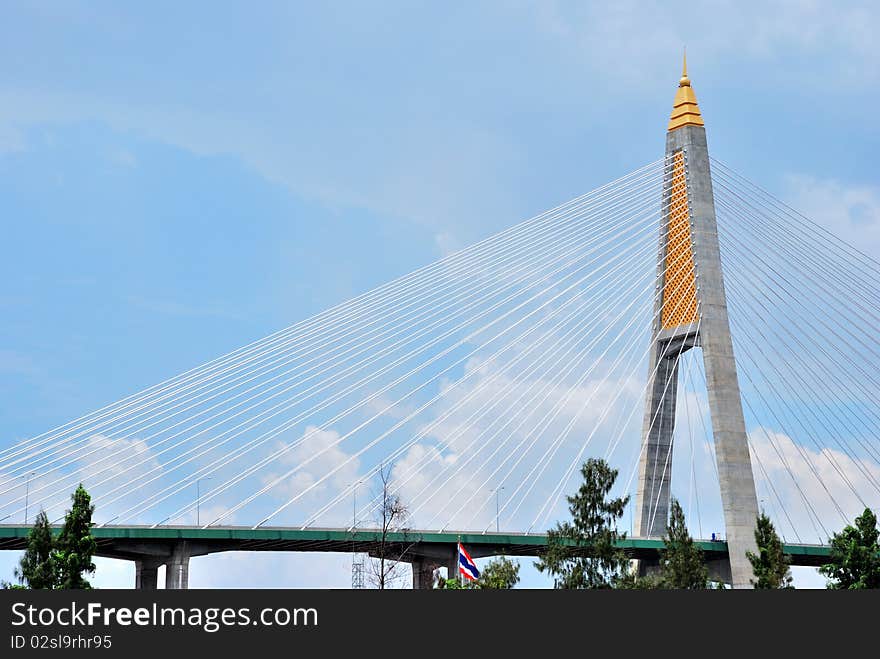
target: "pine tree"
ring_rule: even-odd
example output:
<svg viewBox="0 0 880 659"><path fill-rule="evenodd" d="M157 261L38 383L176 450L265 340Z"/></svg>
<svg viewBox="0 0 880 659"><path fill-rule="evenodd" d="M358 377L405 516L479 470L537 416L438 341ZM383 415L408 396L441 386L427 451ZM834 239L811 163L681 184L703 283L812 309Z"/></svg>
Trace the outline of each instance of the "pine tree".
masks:
<svg viewBox="0 0 880 659"><path fill-rule="evenodd" d="M793 579L789 568L792 558L783 552L783 545L769 517L763 511L758 518L754 535L759 554L747 551L746 555L752 566L755 579L749 580L755 589L791 589Z"/></svg>
<svg viewBox="0 0 880 659"><path fill-rule="evenodd" d="M867 507L861 515L855 519L855 526L848 525L838 534L834 534L831 540L831 562L820 567L819 572L833 580L827 584L830 589L880 589L880 547L878 539L877 516Z"/></svg>
<svg viewBox="0 0 880 659"><path fill-rule="evenodd" d="M557 524L556 528L548 531L548 548L535 564L539 571L548 573L554 577L554 587L564 589L609 588L616 587L627 578L629 571L629 559L616 545L618 540L625 539L626 534L617 532L616 523L622 516L628 501L628 496L609 500L605 499L616 481L618 472L601 459L589 459L581 468L583 482L576 494L567 498L573 521Z"/></svg>
<svg viewBox="0 0 880 659"><path fill-rule="evenodd" d="M66 515L64 525L57 541L55 554L59 572L59 587L63 589L90 589L92 585L84 578L83 573L93 574L96 568L92 560L96 547L95 539L91 534L93 507L88 493L80 484L72 496L72 506Z"/></svg>
<svg viewBox="0 0 880 659"><path fill-rule="evenodd" d="M704 563L703 551L696 546L686 526L684 513L677 499L672 498L670 506L670 514L664 537L665 549L661 551L661 557L660 562L662 587L676 589L708 589L708 571Z"/></svg>
<svg viewBox="0 0 880 659"><path fill-rule="evenodd" d="M15 571L15 575L20 584L32 589L55 589L58 584L58 568L54 551L54 541L48 518L45 512L41 510L37 516L34 525L28 535L27 547L18 567Z"/></svg>

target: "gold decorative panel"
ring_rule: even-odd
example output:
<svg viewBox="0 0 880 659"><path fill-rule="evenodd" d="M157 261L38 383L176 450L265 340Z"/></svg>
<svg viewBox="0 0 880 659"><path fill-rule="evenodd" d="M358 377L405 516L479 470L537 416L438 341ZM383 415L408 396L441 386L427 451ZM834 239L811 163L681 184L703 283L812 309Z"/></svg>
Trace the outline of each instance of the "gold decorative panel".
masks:
<svg viewBox="0 0 880 659"><path fill-rule="evenodd" d="M696 322L698 317L695 275L692 253L692 245L688 205L687 188L683 152L679 151L674 155L669 207L667 242L661 324L663 330Z"/></svg>

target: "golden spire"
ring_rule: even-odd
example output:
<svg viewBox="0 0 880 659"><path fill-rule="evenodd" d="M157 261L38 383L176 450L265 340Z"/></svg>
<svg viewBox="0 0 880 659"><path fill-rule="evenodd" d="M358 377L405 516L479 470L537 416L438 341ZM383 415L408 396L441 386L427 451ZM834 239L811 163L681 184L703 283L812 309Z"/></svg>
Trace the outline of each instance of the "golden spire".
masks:
<svg viewBox="0 0 880 659"><path fill-rule="evenodd" d="M690 86L690 82L687 75L687 67L686 50L686 46L683 50L683 63L682 76L680 80L680 86Z"/></svg>
<svg viewBox="0 0 880 659"><path fill-rule="evenodd" d="M673 109L668 126L668 132L686 125L695 125L702 126L704 125L694 92L687 74L687 69L686 50L683 59L683 66L682 75L679 82L679 86L675 97Z"/></svg>

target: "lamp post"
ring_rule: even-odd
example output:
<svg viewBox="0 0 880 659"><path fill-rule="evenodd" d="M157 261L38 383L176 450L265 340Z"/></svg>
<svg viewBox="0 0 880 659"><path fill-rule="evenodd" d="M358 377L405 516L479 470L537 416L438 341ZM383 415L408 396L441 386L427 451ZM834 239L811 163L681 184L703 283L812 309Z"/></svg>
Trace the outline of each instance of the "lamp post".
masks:
<svg viewBox="0 0 880 659"><path fill-rule="evenodd" d="M197 485L197 498L196 502L197 516L197 522L196 526L200 526L200 480L210 480L214 477L205 477L203 478L197 479L196 483Z"/></svg>
<svg viewBox="0 0 880 659"><path fill-rule="evenodd" d="M357 492L358 486L364 482L362 480L358 480L354 485L353 490L353 518L352 530L356 529L357 525Z"/></svg>
<svg viewBox="0 0 880 659"><path fill-rule="evenodd" d="M500 507L499 503L500 501L499 496L501 491L505 489L503 485L500 487L495 489L496 497L496 533L500 532L500 524L499 520L500 514Z"/></svg>
<svg viewBox="0 0 880 659"><path fill-rule="evenodd" d="M28 510L29 488L29 483L30 479L36 472L32 471L26 475L26 491L24 513L24 525L27 526L28 514Z"/></svg>

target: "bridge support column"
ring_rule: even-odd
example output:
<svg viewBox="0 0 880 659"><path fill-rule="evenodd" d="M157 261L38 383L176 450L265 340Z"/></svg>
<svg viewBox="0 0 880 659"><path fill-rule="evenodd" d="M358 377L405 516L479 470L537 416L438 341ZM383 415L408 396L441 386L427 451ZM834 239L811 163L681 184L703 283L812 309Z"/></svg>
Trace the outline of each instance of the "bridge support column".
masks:
<svg viewBox="0 0 880 659"><path fill-rule="evenodd" d="M436 567L436 562L428 558L415 559L411 564L412 568L412 585L413 589L433 589L433 582L434 570Z"/></svg>
<svg viewBox="0 0 880 659"><path fill-rule="evenodd" d="M189 562L191 554L188 541L181 541L174 545L170 559L166 564L166 589L188 589L188 578Z"/></svg>
<svg viewBox="0 0 880 659"><path fill-rule="evenodd" d="M447 563L448 578L455 579L459 579L459 563L458 546L456 545L452 547L450 556Z"/></svg>
<svg viewBox="0 0 880 659"><path fill-rule="evenodd" d="M725 583L732 583L731 566L729 559L706 560L706 566L708 569L709 580Z"/></svg>
<svg viewBox="0 0 880 659"><path fill-rule="evenodd" d="M145 559L145 560L135 560L135 589L154 590L158 589L158 567L162 563L158 561Z"/></svg>

